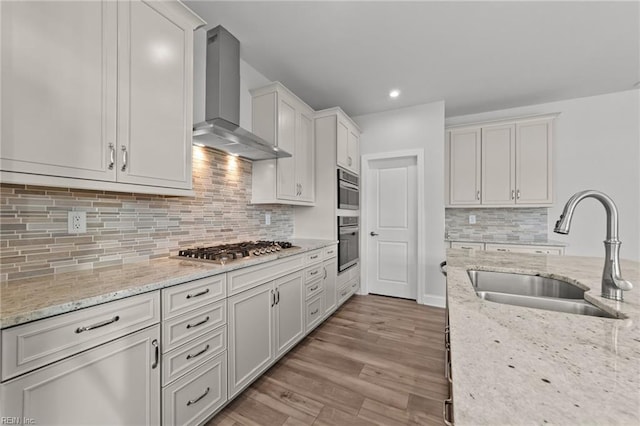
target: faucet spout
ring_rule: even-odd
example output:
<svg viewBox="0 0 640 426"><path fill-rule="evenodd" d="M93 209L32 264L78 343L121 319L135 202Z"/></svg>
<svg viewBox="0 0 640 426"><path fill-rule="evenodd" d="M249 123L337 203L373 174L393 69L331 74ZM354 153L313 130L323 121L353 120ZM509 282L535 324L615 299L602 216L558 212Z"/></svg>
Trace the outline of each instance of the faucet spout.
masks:
<svg viewBox="0 0 640 426"><path fill-rule="evenodd" d="M575 209L579 202L586 198L594 198L601 202L606 211L607 222L606 239L604 242L605 248L605 263L603 271L602 284L602 296L610 299L623 301L623 291L631 290L634 286L628 281L624 280L621 276L619 260L619 251L621 243L618 239L618 211L616 206L612 199L604 193L593 190L585 190L574 194L567 202L559 219L555 225L554 232L561 234L568 234Z"/></svg>

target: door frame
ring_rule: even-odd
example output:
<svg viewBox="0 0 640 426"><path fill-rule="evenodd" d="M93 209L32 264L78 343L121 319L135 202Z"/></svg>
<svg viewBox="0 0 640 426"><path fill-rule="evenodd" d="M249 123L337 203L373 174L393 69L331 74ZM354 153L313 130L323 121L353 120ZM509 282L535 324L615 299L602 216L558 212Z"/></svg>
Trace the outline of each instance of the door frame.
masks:
<svg viewBox="0 0 640 426"><path fill-rule="evenodd" d="M413 149L362 155L361 172L361 191L360 238L360 258L361 266L360 270L361 278L360 294L369 294L367 260L368 262L368 248L366 243L368 235L368 221L366 212L365 212L368 201L366 196L369 183L370 162L376 160L382 160L404 158L415 158L417 170L417 236L417 289L416 287L417 297L416 302L419 304L425 304L425 263L424 259L426 243L424 210L425 212L424 197L425 184L424 179L424 149Z"/></svg>

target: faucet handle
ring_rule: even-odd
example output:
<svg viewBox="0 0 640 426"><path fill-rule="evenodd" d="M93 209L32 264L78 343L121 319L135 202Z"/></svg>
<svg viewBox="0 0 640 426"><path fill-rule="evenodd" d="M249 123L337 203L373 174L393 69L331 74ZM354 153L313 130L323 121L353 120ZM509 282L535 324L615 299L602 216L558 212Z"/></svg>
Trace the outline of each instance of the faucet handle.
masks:
<svg viewBox="0 0 640 426"><path fill-rule="evenodd" d="M618 288L622 290L627 291L631 290L633 288L633 284L630 282L621 278L614 278L614 285Z"/></svg>

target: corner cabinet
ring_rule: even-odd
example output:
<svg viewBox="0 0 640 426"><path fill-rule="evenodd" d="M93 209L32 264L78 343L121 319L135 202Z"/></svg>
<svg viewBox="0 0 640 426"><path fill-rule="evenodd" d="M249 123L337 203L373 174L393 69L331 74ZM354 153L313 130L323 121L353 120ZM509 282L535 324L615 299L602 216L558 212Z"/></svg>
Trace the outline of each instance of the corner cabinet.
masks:
<svg viewBox="0 0 640 426"><path fill-rule="evenodd" d="M1 154L0 167L3 182L102 190L180 195L189 195L192 186L191 163L193 30L205 23L178 1L156 2L132 0L113 2L0 2L2 62Z"/></svg>
<svg viewBox="0 0 640 426"><path fill-rule="evenodd" d="M447 196L446 205L452 207L477 206L500 207L513 207L548 206L553 203L552 168L552 145L554 121L557 114L496 122L482 123L456 128L450 128L447 133L446 150L447 156L446 165L448 185L446 189Z"/></svg>
<svg viewBox="0 0 640 426"><path fill-rule="evenodd" d="M252 203L271 203L301 205L315 205L315 172L314 111L279 82L275 82L263 88L252 90L252 130L255 134L272 143L274 147L290 153L291 157L268 160L254 161L252 177Z"/></svg>

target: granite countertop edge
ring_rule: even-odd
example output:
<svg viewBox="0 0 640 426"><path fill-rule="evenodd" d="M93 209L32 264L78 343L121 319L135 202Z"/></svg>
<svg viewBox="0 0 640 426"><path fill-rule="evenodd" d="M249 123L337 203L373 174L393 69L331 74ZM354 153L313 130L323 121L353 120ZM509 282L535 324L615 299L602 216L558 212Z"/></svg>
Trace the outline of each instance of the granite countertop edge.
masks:
<svg viewBox="0 0 640 426"><path fill-rule="evenodd" d="M634 290L625 293L625 301L621 303L599 297L603 259L582 257L475 251L447 249L447 295L449 312L454 420L457 425L511 424L640 424L640 304L640 262L622 260L622 276L636 284ZM542 275L566 280L586 290L585 299L610 313L617 315L618 319L585 316L495 303L479 299L472 287L467 273L469 269Z"/></svg>
<svg viewBox="0 0 640 426"><path fill-rule="evenodd" d="M145 261L101 268L87 271L67 272L60 274L9 281L0 283L0 329L3 329L109 302L233 271L297 255L336 244L337 240L305 239L290 239L298 248L260 257L253 257L245 261L239 261L224 265L220 265L202 261L168 257ZM74 297L74 291L91 290L81 286L84 281L100 287L106 285L111 287L103 292L96 290L91 295ZM55 292L61 289L68 293L49 304L45 301L33 302L39 298L46 297L46 291ZM107 283L115 277L123 280L115 284ZM163 275L160 279L157 274Z"/></svg>
<svg viewBox="0 0 640 426"><path fill-rule="evenodd" d="M555 240L548 239L546 240L506 240L502 239L480 238L462 238L448 237L443 241L448 242L477 243L501 244L518 245L547 246L562 247L566 247L569 245L567 243Z"/></svg>

